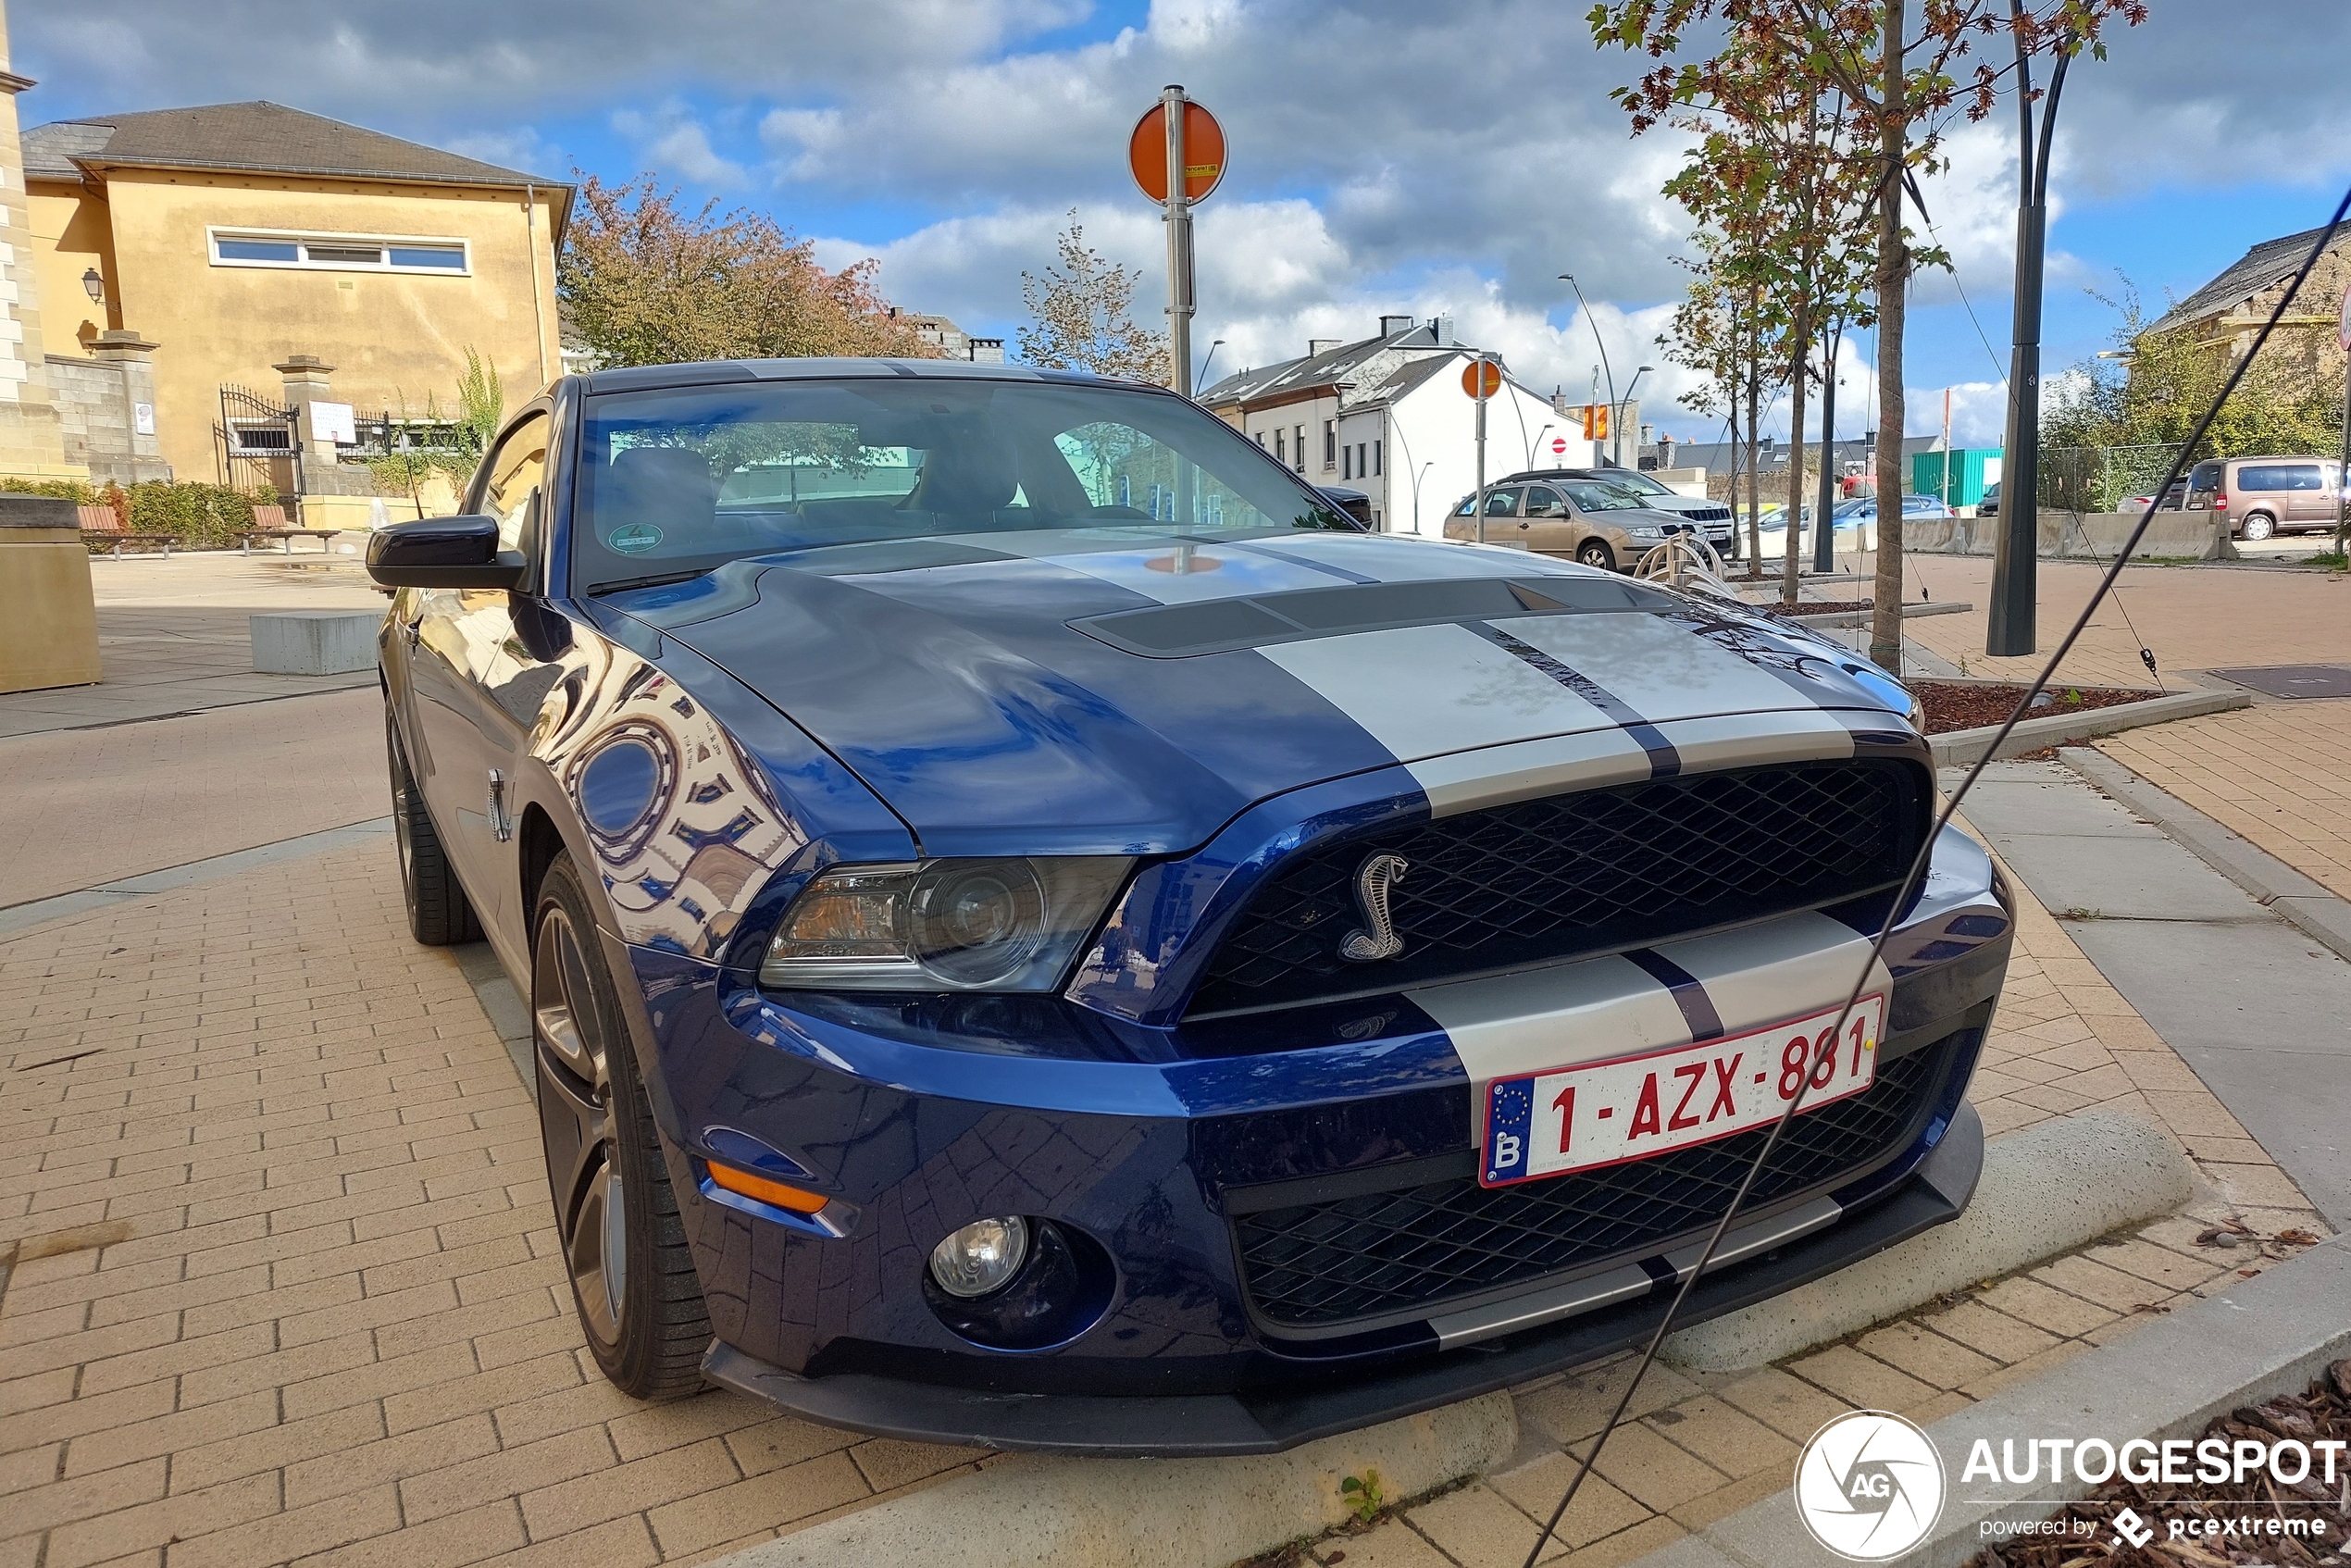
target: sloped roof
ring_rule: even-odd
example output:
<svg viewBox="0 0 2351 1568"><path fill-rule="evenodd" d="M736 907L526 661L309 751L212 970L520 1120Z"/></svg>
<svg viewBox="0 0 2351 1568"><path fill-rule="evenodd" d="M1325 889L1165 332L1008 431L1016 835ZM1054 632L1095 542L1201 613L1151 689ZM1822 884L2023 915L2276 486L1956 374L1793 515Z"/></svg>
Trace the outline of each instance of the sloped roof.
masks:
<svg viewBox="0 0 2351 1568"><path fill-rule="evenodd" d="M2222 314L2294 274L2323 229L2312 230L2267 241L2249 248L2245 256L2182 301L2153 324L2151 330L2167 330ZM2351 230L2346 230L2336 245L2351 243Z"/></svg>
<svg viewBox="0 0 2351 1568"><path fill-rule="evenodd" d="M1267 367L1238 371L1200 393L1198 401L1208 405L1250 401L1307 388L1333 384L1349 380L1349 373L1378 352L1392 347L1437 347L1433 330L1426 324L1417 324L1391 335L1372 337Z"/></svg>
<svg viewBox="0 0 2351 1568"><path fill-rule="evenodd" d="M110 167L173 168L515 187L541 186L569 193L569 183L513 170L271 102L254 102L93 116L39 126L22 134L27 176L72 179Z"/></svg>
<svg viewBox="0 0 2351 1568"><path fill-rule="evenodd" d="M1456 355L1466 351L1455 349L1412 361L1399 367L1374 391L1373 398L1391 401L1404 396L1450 364Z"/></svg>

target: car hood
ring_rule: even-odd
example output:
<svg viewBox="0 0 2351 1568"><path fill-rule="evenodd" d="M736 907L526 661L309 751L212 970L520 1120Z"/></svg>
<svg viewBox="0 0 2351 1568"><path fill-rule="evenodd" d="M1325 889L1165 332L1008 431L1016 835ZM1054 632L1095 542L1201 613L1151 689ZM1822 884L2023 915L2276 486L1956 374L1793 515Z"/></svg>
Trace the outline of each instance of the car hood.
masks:
<svg viewBox="0 0 2351 1568"><path fill-rule="evenodd" d="M719 665L816 738L906 820L927 854L1176 852L1196 847L1256 801L1342 775L1454 757L1542 737L1593 733L1596 747L1623 747L1628 726L1723 713L1788 713L1787 728L1820 728L1824 709L1885 713L1899 695L1836 646L1723 606L1526 553L1381 536L1286 531L1181 539L1126 527L914 539L805 550L736 562L689 582L603 595L596 615L631 616Z"/></svg>

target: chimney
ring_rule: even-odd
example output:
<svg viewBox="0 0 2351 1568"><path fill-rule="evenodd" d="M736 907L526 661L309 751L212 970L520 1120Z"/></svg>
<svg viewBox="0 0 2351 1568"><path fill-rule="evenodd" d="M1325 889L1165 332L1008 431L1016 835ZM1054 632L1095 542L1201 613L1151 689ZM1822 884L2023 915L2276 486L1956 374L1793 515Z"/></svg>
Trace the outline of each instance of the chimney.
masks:
<svg viewBox="0 0 2351 1568"><path fill-rule="evenodd" d="M1438 316L1429 319L1429 324L1436 344L1440 347L1456 347L1453 318L1449 316Z"/></svg>
<svg viewBox="0 0 2351 1568"><path fill-rule="evenodd" d="M1379 337L1386 339L1412 330L1416 326L1415 318L1409 315L1383 315L1379 319Z"/></svg>
<svg viewBox="0 0 2351 1568"><path fill-rule="evenodd" d="M1335 339L1310 339L1308 352L1310 357L1321 355L1342 346L1344 340Z"/></svg>

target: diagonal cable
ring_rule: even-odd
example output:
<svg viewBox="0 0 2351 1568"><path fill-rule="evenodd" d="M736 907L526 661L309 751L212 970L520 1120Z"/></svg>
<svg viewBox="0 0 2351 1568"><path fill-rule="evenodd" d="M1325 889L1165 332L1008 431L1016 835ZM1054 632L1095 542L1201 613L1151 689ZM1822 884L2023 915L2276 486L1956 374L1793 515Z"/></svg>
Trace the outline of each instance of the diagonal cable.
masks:
<svg viewBox="0 0 2351 1568"><path fill-rule="evenodd" d="M2067 633L1936 816L1933 828L1921 846L1831 1029L1834 1039L1855 1007L1901 915L1918 891L1938 840L1988 764L2072 650L2152 522L2158 505L2245 374L2351 211L2351 189L2347 191L2255 338L2190 434L2143 515ZM1696 1263L1681 1283L1601 1431L1598 1434L1525 1559L1524 1568L1534 1568L1635 1396L1692 1289L1703 1274L1769 1158L1810 1090L1809 1073L1757 1151Z"/></svg>

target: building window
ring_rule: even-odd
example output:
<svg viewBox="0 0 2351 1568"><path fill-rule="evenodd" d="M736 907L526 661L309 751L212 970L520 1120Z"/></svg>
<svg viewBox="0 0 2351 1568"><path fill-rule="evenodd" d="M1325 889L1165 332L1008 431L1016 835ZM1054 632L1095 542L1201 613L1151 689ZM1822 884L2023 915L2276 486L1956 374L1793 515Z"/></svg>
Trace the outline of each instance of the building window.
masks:
<svg viewBox="0 0 2351 1568"><path fill-rule="evenodd" d="M466 275L470 272L468 242L461 240L342 235L308 235L271 231L207 231L212 265L229 267L451 274Z"/></svg>
<svg viewBox="0 0 2351 1568"><path fill-rule="evenodd" d="M1371 442L1372 472L1375 476L1383 473L1382 454L1382 440L1375 439Z"/></svg>
<svg viewBox="0 0 2351 1568"><path fill-rule="evenodd" d="M1341 455L1343 460L1351 462L1353 452L1352 447L1341 448ZM1354 477L1351 467L1343 467L1342 473L1342 479L1350 479Z"/></svg>
<svg viewBox="0 0 2351 1568"><path fill-rule="evenodd" d="M1327 470L1337 466L1336 421L1326 420L1324 427L1324 468Z"/></svg>
<svg viewBox="0 0 2351 1568"><path fill-rule="evenodd" d="M1294 426L1295 471L1302 474L1306 467L1306 450L1304 442L1306 429L1303 425Z"/></svg>
<svg viewBox="0 0 2351 1568"><path fill-rule="evenodd" d="M1287 464L1287 457L1285 433L1279 427L1275 429L1275 454L1276 460Z"/></svg>
<svg viewBox="0 0 2351 1568"><path fill-rule="evenodd" d="M1255 434L1254 441L1263 450L1266 444L1264 432L1261 430Z"/></svg>

